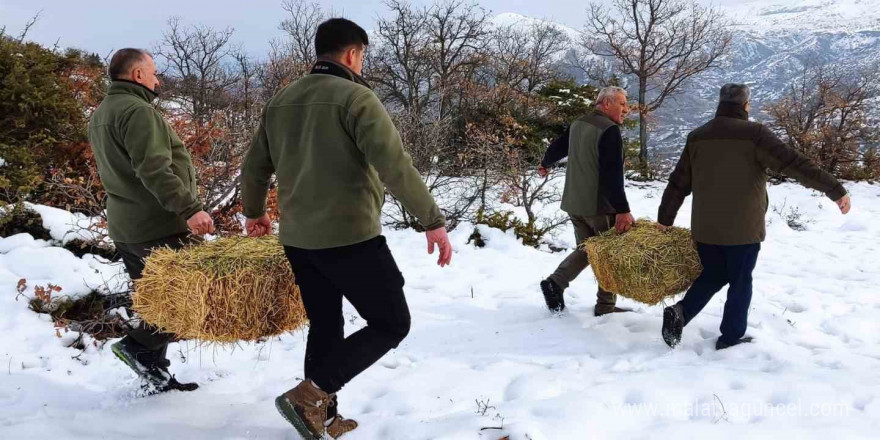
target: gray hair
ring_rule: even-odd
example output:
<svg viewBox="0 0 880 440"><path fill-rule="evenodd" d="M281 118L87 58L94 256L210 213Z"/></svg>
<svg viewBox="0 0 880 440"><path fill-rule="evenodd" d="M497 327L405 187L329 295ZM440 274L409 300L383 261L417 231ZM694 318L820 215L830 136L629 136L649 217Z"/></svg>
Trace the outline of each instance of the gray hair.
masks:
<svg viewBox="0 0 880 440"><path fill-rule="evenodd" d="M599 92L596 100L597 104L599 104L609 99L613 99L617 94L621 93L626 97L626 92L623 88L615 86L609 86L602 88Z"/></svg>
<svg viewBox="0 0 880 440"><path fill-rule="evenodd" d="M750 100L750 90L747 84L728 83L721 87L719 102L724 103L731 103L741 105L743 105Z"/></svg>

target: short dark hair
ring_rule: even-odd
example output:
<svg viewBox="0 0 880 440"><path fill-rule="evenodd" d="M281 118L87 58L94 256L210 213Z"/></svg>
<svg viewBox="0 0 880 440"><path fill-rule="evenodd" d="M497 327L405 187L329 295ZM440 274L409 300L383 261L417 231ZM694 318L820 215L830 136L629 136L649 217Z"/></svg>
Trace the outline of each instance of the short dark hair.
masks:
<svg viewBox="0 0 880 440"><path fill-rule="evenodd" d="M369 46L369 40L367 32L357 24L349 20L342 18L332 18L323 22L318 26L315 37L315 50L317 56L337 55L347 48L353 45L358 45Z"/></svg>
<svg viewBox="0 0 880 440"><path fill-rule="evenodd" d="M146 51L141 49L131 48L125 48L117 51L112 57L108 69L108 73L112 81L128 75L135 64L143 59L147 56L152 56Z"/></svg>
<svg viewBox="0 0 880 440"><path fill-rule="evenodd" d="M723 103L725 102L743 105L750 100L750 90L747 84L743 84L729 83L722 86L720 93L719 101Z"/></svg>

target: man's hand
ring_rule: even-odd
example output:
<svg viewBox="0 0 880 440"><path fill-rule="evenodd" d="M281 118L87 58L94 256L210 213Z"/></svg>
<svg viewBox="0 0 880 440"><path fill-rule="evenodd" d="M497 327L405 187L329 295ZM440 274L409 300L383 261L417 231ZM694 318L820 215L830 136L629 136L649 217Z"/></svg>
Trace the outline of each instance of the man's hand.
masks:
<svg viewBox="0 0 880 440"><path fill-rule="evenodd" d="M660 224L661 223L656 223L655 225L658 230L662 232L666 232L668 228L668 226Z"/></svg>
<svg viewBox="0 0 880 440"><path fill-rule="evenodd" d="M632 225L635 221L631 213L616 214L615 228L618 233L623 233L627 232L631 229Z"/></svg>
<svg viewBox="0 0 880 440"><path fill-rule="evenodd" d="M213 221L209 214L204 211L199 211L187 220L188 227L191 233L195 235L203 235L209 233L214 233L215 229Z"/></svg>
<svg viewBox="0 0 880 440"><path fill-rule="evenodd" d="M266 212L262 216L256 219L246 219L245 228L248 236L253 237L261 237L268 234L273 230L270 218Z"/></svg>
<svg viewBox="0 0 880 440"><path fill-rule="evenodd" d="M851 205L851 201L850 196L851 195L847 194L835 202L838 206L842 214L846 215L850 211Z"/></svg>
<svg viewBox="0 0 880 440"><path fill-rule="evenodd" d="M440 227L426 232L426 234L428 245L428 253L433 255L435 244L439 246L440 252L437 264L442 267L450 264L452 253L452 247L447 234L445 227Z"/></svg>
<svg viewBox="0 0 880 440"><path fill-rule="evenodd" d="M545 177L549 174L549 170L541 165L540 164L537 170L540 177Z"/></svg>

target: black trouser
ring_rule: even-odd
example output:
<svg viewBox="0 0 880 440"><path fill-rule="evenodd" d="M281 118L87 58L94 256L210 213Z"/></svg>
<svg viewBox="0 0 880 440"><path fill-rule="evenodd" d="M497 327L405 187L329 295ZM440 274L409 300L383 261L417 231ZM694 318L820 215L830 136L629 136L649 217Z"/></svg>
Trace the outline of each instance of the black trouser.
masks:
<svg viewBox="0 0 880 440"><path fill-rule="evenodd" d="M698 243L697 248L704 270L688 291L682 301L685 324L694 318L724 285L729 284L727 299L725 303L721 325L721 341L733 344L745 335L749 308L752 295L752 273L755 267L760 247L760 243L734 246L711 245Z"/></svg>
<svg viewBox="0 0 880 440"><path fill-rule="evenodd" d="M334 393L400 343L408 334L410 327L410 315L403 291L404 280L382 235L370 240L353 245L329 249L311 250L285 246L285 251L295 276L310 323L305 356L305 377L312 380L325 392ZM349 301L368 325L344 339L342 304L343 296Z"/></svg>
<svg viewBox="0 0 880 440"><path fill-rule="evenodd" d="M163 247L178 249L198 240L187 233L183 233L143 243L115 243L117 250L120 255L132 281L140 280L145 264L145 258L149 256L153 249ZM127 334L129 338L146 349L160 354L160 359L164 359L168 343L174 338L173 334L159 332L157 328L142 321Z"/></svg>

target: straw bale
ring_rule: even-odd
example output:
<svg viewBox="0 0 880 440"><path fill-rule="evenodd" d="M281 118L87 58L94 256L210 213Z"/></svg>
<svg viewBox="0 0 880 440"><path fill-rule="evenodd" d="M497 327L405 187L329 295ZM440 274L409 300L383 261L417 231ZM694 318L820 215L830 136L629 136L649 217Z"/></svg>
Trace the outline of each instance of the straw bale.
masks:
<svg viewBox="0 0 880 440"><path fill-rule="evenodd" d="M590 263L599 285L603 289L648 305L654 305L666 298L686 290L696 279L703 270L689 229L674 227L668 228L666 232L659 231L653 221L643 219L637 221L629 232L620 235L613 229L586 240L581 247L588 255Z"/></svg>
<svg viewBox="0 0 880 440"><path fill-rule="evenodd" d="M142 278L136 282L136 291L133 297L133 308L143 320L181 338L223 343L256 340L301 328L307 320L295 279L281 245L275 235L257 239L241 237L223 238L177 250L167 248L155 250L147 259Z"/></svg>

